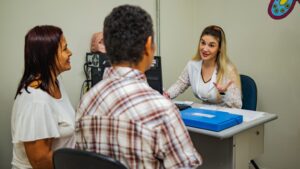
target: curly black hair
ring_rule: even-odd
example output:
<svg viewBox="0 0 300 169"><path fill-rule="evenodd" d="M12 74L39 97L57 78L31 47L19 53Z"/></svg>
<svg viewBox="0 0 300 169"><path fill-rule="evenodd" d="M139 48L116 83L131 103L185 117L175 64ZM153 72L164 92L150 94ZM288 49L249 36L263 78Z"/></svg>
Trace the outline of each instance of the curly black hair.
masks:
<svg viewBox="0 0 300 169"><path fill-rule="evenodd" d="M137 65L142 59L145 46L148 37L151 36L153 37L153 25L151 17L147 12L140 7L136 6L128 5L124 5L114 8L112 11L105 19L104 24L104 43L106 48L107 54L112 64L127 63L133 64Z"/></svg>

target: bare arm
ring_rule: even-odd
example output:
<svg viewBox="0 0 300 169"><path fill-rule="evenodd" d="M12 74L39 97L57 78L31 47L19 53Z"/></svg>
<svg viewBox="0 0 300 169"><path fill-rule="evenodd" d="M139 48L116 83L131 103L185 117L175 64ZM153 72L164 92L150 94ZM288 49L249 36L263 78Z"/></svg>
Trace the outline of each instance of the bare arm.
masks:
<svg viewBox="0 0 300 169"><path fill-rule="evenodd" d="M51 138L47 139L43 139L29 142L24 142L24 145L27 156L30 163L32 165L33 169L53 169L52 161L52 157L53 151L52 153L51 147L53 139Z"/></svg>

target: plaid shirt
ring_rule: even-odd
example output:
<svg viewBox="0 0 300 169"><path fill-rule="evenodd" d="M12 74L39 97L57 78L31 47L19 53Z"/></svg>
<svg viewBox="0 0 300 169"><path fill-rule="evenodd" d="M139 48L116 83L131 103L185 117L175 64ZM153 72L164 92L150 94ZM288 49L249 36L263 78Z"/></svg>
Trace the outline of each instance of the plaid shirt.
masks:
<svg viewBox="0 0 300 169"><path fill-rule="evenodd" d="M100 153L111 157L118 160L129 168L134 169L148 168L151 169L168 168L172 169L185 168L194 168L200 165L203 161L194 148L189 135L182 121L178 110L171 101L167 99L149 86L144 75L137 70L126 67L107 68L103 80L86 93L80 103L77 111L76 124L76 137L77 142L76 147L85 150Z"/></svg>

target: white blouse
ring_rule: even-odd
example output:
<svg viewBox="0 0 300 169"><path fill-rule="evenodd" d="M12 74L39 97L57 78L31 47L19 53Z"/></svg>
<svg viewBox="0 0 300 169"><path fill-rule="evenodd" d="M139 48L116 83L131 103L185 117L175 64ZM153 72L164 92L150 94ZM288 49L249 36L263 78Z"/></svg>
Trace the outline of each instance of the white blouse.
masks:
<svg viewBox="0 0 300 169"><path fill-rule="evenodd" d="M222 106L241 108L242 106L241 95L241 91L240 87L238 87L237 83L232 83L228 88L225 96L221 96L218 92L217 88L213 85L217 80L217 66L214 71L211 79L209 82L205 83L202 78L201 73L202 64L202 60L198 61L193 61L193 60L188 62L188 63L184 69L176 83L173 84L167 91L167 93L170 97L172 99L176 97L180 94L184 92L191 85L193 93L196 97L206 103L212 104L216 104ZM233 67L229 67L229 74L222 79L222 83L225 84L230 80L234 80L233 77L239 76L237 72L233 71Z"/></svg>
<svg viewBox="0 0 300 169"><path fill-rule="evenodd" d="M56 99L51 96L46 92L40 89L36 89L28 87L29 94L25 89L22 89L22 93L17 96L14 103L12 111L11 123L11 127L13 148L13 154L12 165L14 169L21 169L25 168L28 169L32 168L28 160L23 142L49 138L54 138L52 145L52 149L53 151L59 148L64 147L68 147L72 148L75 147L75 138L74 134L75 126L75 112L64 89L62 84L60 83L61 99Z"/></svg>

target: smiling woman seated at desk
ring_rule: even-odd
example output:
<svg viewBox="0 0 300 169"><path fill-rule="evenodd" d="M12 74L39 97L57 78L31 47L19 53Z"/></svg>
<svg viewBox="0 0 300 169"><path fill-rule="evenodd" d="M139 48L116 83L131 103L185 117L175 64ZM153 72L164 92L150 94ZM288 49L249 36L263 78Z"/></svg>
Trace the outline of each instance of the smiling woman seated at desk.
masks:
<svg viewBox="0 0 300 169"><path fill-rule="evenodd" d="M205 28L202 33L200 37L197 53L195 57L190 61L188 63L181 74L177 82L170 87L164 94L166 96L172 99L176 97L180 94L184 92L191 85L194 94L197 98L201 100L205 103L212 104L229 107L238 108L242 108L241 91L241 87L239 74L236 68L233 63L231 63L226 53L226 41L224 32L221 27L213 25Z"/></svg>

